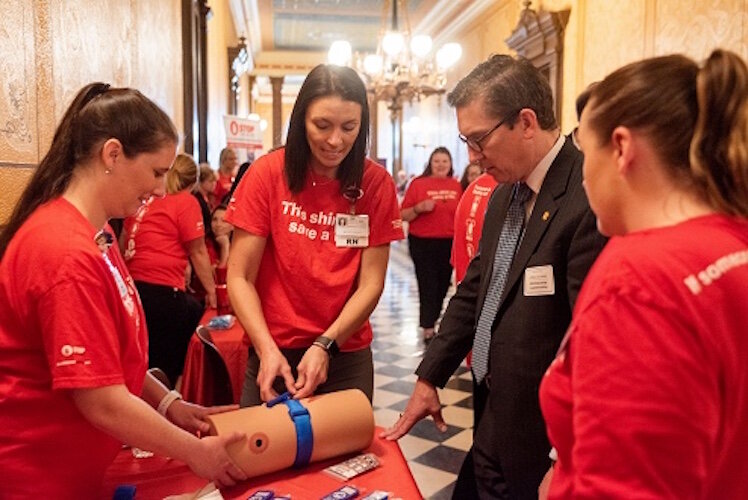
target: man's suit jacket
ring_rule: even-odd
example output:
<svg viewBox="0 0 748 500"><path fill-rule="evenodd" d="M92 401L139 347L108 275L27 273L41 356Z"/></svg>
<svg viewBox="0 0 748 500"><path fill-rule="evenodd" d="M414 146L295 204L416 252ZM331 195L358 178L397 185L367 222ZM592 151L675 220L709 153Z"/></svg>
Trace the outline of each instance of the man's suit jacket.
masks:
<svg viewBox="0 0 748 500"><path fill-rule="evenodd" d="M485 466L485 457L500 465L512 498L537 497L537 488L550 463L547 455L550 449L538 400L538 390L541 378L554 357L571 318L572 309L583 280L606 240L599 233L582 186L582 155L568 139L549 168L539 192L522 240L510 268L493 328L489 360L490 388L487 405L475 434L474 442L476 467ZM450 302L440 325L439 333L432 342L416 372L418 376L442 388L472 346L475 327L487 291L499 238L511 199L512 185L505 185L496 190L487 208L479 252ZM523 282L526 269L537 266L552 266L555 293L541 296L526 296Z"/></svg>

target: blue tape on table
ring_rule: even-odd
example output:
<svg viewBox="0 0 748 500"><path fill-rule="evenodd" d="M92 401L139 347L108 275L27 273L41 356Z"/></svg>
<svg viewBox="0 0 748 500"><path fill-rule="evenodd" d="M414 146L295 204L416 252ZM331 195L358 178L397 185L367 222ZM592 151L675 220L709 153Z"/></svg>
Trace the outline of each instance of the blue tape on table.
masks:
<svg viewBox="0 0 748 500"><path fill-rule="evenodd" d="M136 493L136 485L118 485L115 490L113 496L113 500L134 500Z"/></svg>
<svg viewBox="0 0 748 500"><path fill-rule="evenodd" d="M276 404L283 403L288 407L289 415L294 423L296 431L297 445L296 457L293 466L296 468L304 467L309 463L313 449L313 434L309 412L300 402L292 398L289 392L286 392L266 403L268 408L275 406Z"/></svg>

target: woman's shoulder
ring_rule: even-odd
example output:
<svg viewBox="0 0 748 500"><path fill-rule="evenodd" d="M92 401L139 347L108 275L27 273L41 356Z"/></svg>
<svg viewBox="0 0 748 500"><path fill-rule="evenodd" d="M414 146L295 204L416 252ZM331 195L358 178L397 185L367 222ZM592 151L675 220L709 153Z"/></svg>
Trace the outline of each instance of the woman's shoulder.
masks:
<svg viewBox="0 0 748 500"><path fill-rule="evenodd" d="M462 191L462 187L460 181L453 177L449 176L444 179L444 180L447 185L453 188L459 188L460 191Z"/></svg>
<svg viewBox="0 0 748 500"><path fill-rule="evenodd" d="M377 186L386 185L392 185L393 189L395 185L394 181L385 167L367 158L365 161L362 183L363 187L371 185Z"/></svg>
<svg viewBox="0 0 748 500"><path fill-rule="evenodd" d="M392 177L384 166L367 157L364 163L364 176L374 176L378 178L387 177Z"/></svg>
<svg viewBox="0 0 748 500"><path fill-rule="evenodd" d="M63 200L58 199L39 207L23 225L13 239L12 244L5 256L20 266L18 271L26 273L33 269L35 274L59 281L72 274L78 275L94 261L101 258L101 253L94 241L96 231L73 206Z"/></svg>
<svg viewBox="0 0 748 500"><path fill-rule="evenodd" d="M285 148L281 148L264 155L255 160L244 175L248 177L258 178L256 177L268 178L274 182L280 176L284 175L285 152Z"/></svg>

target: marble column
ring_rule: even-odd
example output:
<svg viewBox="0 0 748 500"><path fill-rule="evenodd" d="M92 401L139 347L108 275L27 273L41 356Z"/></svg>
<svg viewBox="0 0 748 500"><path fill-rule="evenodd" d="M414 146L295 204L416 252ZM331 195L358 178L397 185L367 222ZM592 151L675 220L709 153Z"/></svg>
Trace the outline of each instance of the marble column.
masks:
<svg viewBox="0 0 748 500"><path fill-rule="evenodd" d="M282 131L282 87L284 77L269 77L272 88L272 116L273 138L273 148L282 144L282 139L281 135Z"/></svg>

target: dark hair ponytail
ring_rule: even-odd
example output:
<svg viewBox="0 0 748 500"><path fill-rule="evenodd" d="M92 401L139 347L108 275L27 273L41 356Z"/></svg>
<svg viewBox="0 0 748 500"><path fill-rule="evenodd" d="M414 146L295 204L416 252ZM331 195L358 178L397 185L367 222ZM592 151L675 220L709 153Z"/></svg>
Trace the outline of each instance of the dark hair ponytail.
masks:
<svg viewBox="0 0 748 500"><path fill-rule="evenodd" d="M177 143L178 137L176 129L168 116L154 103L136 90L127 88L113 89L107 84L97 82L89 84L81 89L70 104L56 130L50 148L38 166L16 205L6 226L0 235L0 261L12 238L29 216L41 205L61 195L69 184L75 169L94 155L103 142L110 138L117 138L122 145L124 154L129 158L144 152L154 152L169 142Z"/></svg>
<svg viewBox="0 0 748 500"><path fill-rule="evenodd" d="M661 159L669 168L673 178L694 189L715 209L728 214L748 216L748 70L744 61L737 54L719 49L711 54L701 69L693 60L681 55L662 56L633 63L618 69L593 88L590 101L589 124L603 146L608 144L614 128L620 126L645 130Z"/></svg>
<svg viewBox="0 0 748 500"><path fill-rule="evenodd" d="M726 213L748 217L748 69L745 62L733 52L715 49L706 61L697 78L698 118L690 150L691 167L695 181L706 194L708 202L717 209Z"/></svg>

